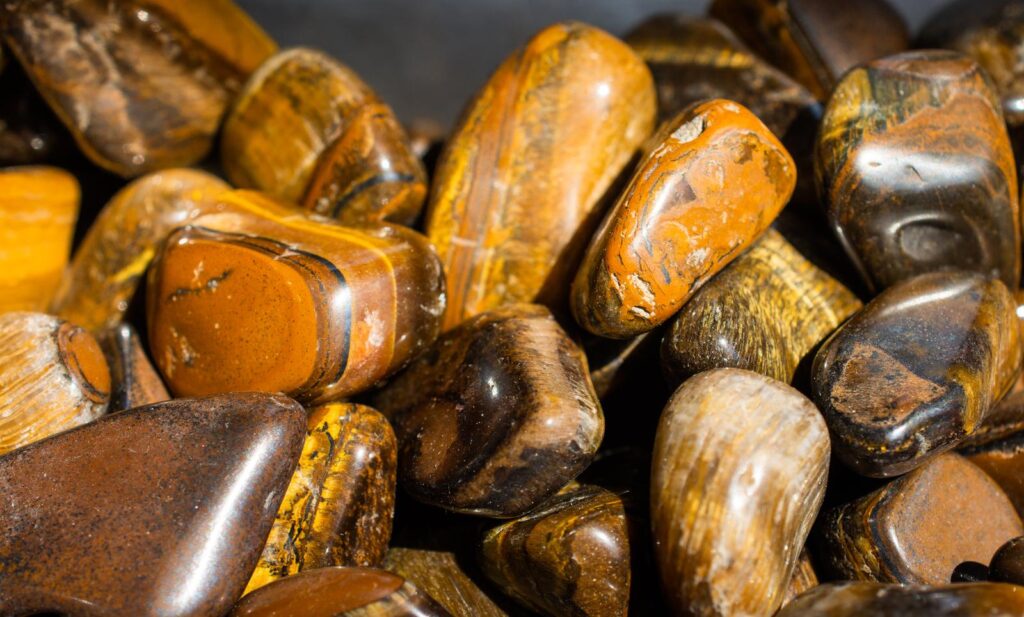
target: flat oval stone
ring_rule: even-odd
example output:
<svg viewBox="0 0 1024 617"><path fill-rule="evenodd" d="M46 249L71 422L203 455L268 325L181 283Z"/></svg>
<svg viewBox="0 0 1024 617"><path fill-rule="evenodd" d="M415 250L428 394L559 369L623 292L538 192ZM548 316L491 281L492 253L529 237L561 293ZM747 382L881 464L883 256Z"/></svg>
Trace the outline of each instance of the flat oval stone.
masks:
<svg viewBox="0 0 1024 617"><path fill-rule="evenodd" d="M401 576L434 599L455 617L506 617L507 613L500 608L484 593L459 565L459 561L452 552L396 547L392 547L388 552L382 567Z"/></svg>
<svg viewBox="0 0 1024 617"><path fill-rule="evenodd" d="M77 180L70 173L54 167L36 166L0 169L0 256L0 311L45 311L55 294L68 260L79 207L80 191Z"/></svg>
<svg viewBox="0 0 1024 617"><path fill-rule="evenodd" d="M1024 537L1017 537L1007 542L996 551L992 558L989 570L990 579L995 582L1003 582L1018 585L1024 584Z"/></svg>
<svg viewBox="0 0 1024 617"><path fill-rule="evenodd" d="M809 591L779 613L776 617L861 617L867 615L875 617L969 617L1012 616L1024 613L1024 588L1011 585L984 583L930 586L916 585L894 585L859 582L823 584Z"/></svg>
<svg viewBox="0 0 1024 617"><path fill-rule="evenodd" d="M812 395L829 424L836 453L846 464L865 476L886 477L906 473L937 454L955 447L980 426L992 404L1011 388L1021 368L1021 347L1014 300L1001 282L963 271L920 275L889 288L856 314L821 347L813 363Z"/></svg>
<svg viewBox="0 0 1024 617"><path fill-rule="evenodd" d="M548 615L577 615L621 617L627 614L630 594L630 553L626 513L622 500L613 493L593 485L577 485L566 489L530 513L489 530L482 541L481 566L485 574L504 591L532 609Z"/></svg>
<svg viewBox="0 0 1024 617"><path fill-rule="evenodd" d="M449 617L449 613L431 598L398 575L378 569L349 567L333 567L311 570L286 577L247 595L236 604L229 617L391 617Z"/></svg>
<svg viewBox="0 0 1024 617"><path fill-rule="evenodd" d="M94 420L106 412L110 398L111 380L107 363L97 342L87 331L51 316L39 313L10 312L0 314L0 454Z"/></svg>
<svg viewBox="0 0 1024 617"><path fill-rule="evenodd" d="M193 164L208 154L225 109L245 78L260 62L275 51L277 45L231 0L145 0L133 4L100 0L15 0L0 7L0 34L51 107L68 127L82 150L95 164L127 178L153 170Z"/></svg>
<svg viewBox="0 0 1024 617"><path fill-rule="evenodd" d="M219 196L220 213L204 215L172 233L150 271L147 292L149 339L156 363L171 391L180 396L251 390L286 393L307 404L329 401L365 390L406 363L435 340L444 306L443 276L437 259L425 237L401 226L346 228L320 217L309 218L261 194L249 191L233 191Z"/></svg>
<svg viewBox="0 0 1024 617"><path fill-rule="evenodd" d="M102 349L110 370L111 388L109 411L113 412L125 410L165 401L171 398L155 369L149 360L135 330L131 325L124 323L114 327L104 330L97 334L97 340Z"/></svg>
<svg viewBox="0 0 1024 617"><path fill-rule="evenodd" d="M700 286L744 251L770 225L792 195L796 178L795 163L778 140L748 109L727 100L714 100L695 105L665 125L651 143L658 144L646 155L589 245L572 286L571 307L576 320L590 332L611 338L629 338L655 328L675 314Z"/></svg>
<svg viewBox="0 0 1024 617"><path fill-rule="evenodd" d="M116 194L105 206L91 226L76 251L70 267L61 281L52 305L53 312L63 318L93 331L115 327L120 323L137 288L158 247L173 229L217 208L216 196L230 189L229 185L212 175L198 170L186 169L173 169L149 174L130 183Z"/></svg>
<svg viewBox="0 0 1024 617"><path fill-rule="evenodd" d="M821 518L816 554L818 564L824 571L838 579L911 584L944 584L950 581L956 567L966 561L988 563L994 552L1006 541L1023 533L1024 526L1009 500L994 481L979 468L957 454L947 453L908 474L890 482L873 493L825 512Z"/></svg>
<svg viewBox="0 0 1024 617"><path fill-rule="evenodd" d="M908 29L898 12L884 0L861 0L855 3L837 3L830 0L714 0L709 10L710 14L724 22L756 52L803 84L819 99L825 100L844 73L861 63L905 50L910 45Z"/></svg>
<svg viewBox="0 0 1024 617"><path fill-rule="evenodd" d="M0 551L3 575L0 579L0 610L9 616L52 612L87 617L222 616L241 593L258 557L299 454L304 430L304 410L293 401L278 395L247 393L190 400L181 399L110 415L90 424L18 450L0 458L0 528L5 529Z"/></svg>
<svg viewBox="0 0 1024 617"><path fill-rule="evenodd" d="M389 221L410 225L417 219L427 193L426 174L420 160L413 154L408 138L392 111L355 72L321 52L301 48L280 52L265 62L248 81L225 120L221 141L221 160L228 178L239 188L253 188L350 225Z"/></svg>
<svg viewBox="0 0 1024 617"><path fill-rule="evenodd" d="M800 362L850 316L863 306L856 296L840 283L806 259L775 230L769 229L751 249L703 286L672 320L661 349L663 367L671 382L677 384L698 373L715 368L729 367L747 369L787 383L791 382Z"/></svg>
<svg viewBox="0 0 1024 617"><path fill-rule="evenodd" d="M600 200L655 126L655 95L651 74L643 62L626 44L598 29L569 21L547 27L505 60L471 101L444 149L434 179L425 229L443 261L449 298L445 330L471 316L513 302L564 304L564 295L580 253L602 211Z"/></svg>
<svg viewBox="0 0 1024 617"><path fill-rule="evenodd" d="M588 374L585 356L561 329L546 308L533 305L516 305L481 314L447 333L375 396L374 403L393 423L399 442L399 479L408 493L420 501L455 511L500 517L517 517L546 500L586 468L595 455L604 433L604 418Z"/></svg>
<svg viewBox="0 0 1024 617"><path fill-rule="evenodd" d="M848 73L839 83L826 108L819 133L816 166L820 192L831 225L870 288L877 291L913 275L940 270L965 269L1001 279L1011 290L1017 289L1020 275L1020 227L1018 186L1012 150L997 96L983 70L971 59L956 52L933 50L909 52L873 61Z"/></svg>
<svg viewBox="0 0 1024 617"><path fill-rule="evenodd" d="M737 615L772 615L780 605L823 498L829 458L829 437L824 423L811 402L789 386L749 371L717 368L688 380L675 392L663 411L655 439L651 481L651 516L656 555L663 588L671 606L680 614Z"/></svg>
<svg viewBox="0 0 1024 617"><path fill-rule="evenodd" d="M366 406L349 403L331 403L310 409L305 441L299 462L286 491L262 555L245 592L249 593L273 581L299 572L332 566L377 566L384 559L390 536L395 503L397 445L392 427L380 413Z"/></svg>

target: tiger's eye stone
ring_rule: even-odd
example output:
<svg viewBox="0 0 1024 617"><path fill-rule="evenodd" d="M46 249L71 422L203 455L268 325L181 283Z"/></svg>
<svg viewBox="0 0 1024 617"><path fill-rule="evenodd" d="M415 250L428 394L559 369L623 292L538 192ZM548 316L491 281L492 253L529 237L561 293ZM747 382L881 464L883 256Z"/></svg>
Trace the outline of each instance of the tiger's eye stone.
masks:
<svg viewBox="0 0 1024 617"><path fill-rule="evenodd" d="M456 556L451 552L394 547L389 550L382 567L401 576L432 597L455 617L506 617L506 613L497 606L473 581L460 566Z"/></svg>
<svg viewBox="0 0 1024 617"><path fill-rule="evenodd" d="M395 496L397 447L393 430L383 415L368 407L349 403L331 403L310 410L304 447L296 469L284 497L260 560L246 590L246 594L279 578L302 571L331 566L377 566L384 559L391 533Z"/></svg>
<svg viewBox="0 0 1024 617"><path fill-rule="evenodd" d="M171 391L180 396L251 390L285 393L307 404L330 401L364 390L399 368L436 339L444 306L443 274L427 240L411 230L394 225L350 230L322 218L309 218L256 192L234 191L219 196L220 213L202 216L172 233L150 270L147 292L149 339L156 363Z"/></svg>
<svg viewBox="0 0 1024 617"><path fill-rule="evenodd" d="M613 493L593 485L578 485L562 491L548 502L524 516L491 529L482 540L481 566L487 576L506 592L527 606L546 615L565 616L578 615L620 617L627 615L630 592L630 554L626 513L621 499Z"/></svg>
<svg viewBox="0 0 1024 617"><path fill-rule="evenodd" d="M825 100L844 73L858 64L907 49L910 41L907 27L897 11L884 0L860 0L854 3L837 3L831 0L714 0L709 9L711 16L721 20L757 53L804 85L819 99Z"/></svg>
<svg viewBox="0 0 1024 617"><path fill-rule="evenodd" d="M956 52L933 50L910 52L876 60L849 72L839 83L826 108L819 133L816 169L821 194L832 227L868 285L877 291L916 274L939 270L966 269L1002 279L1011 290L1017 289L1020 272L1020 228L1017 179L1012 150L998 100L989 80L976 62Z"/></svg>
<svg viewBox="0 0 1024 617"><path fill-rule="evenodd" d="M899 283L875 298L831 337L817 353L812 370L812 395L828 422L837 455L849 466L865 476L884 477L905 473L932 457L959 444L979 427L993 404L1015 383L1021 367L1020 333L1015 313L1016 303L1000 281L961 271L922 275Z"/></svg>
<svg viewBox="0 0 1024 617"><path fill-rule="evenodd" d="M824 339L849 317L861 308L862 304L847 288L807 260L775 230L769 229L750 250L702 287L674 318L661 347L663 367L672 382L677 384L702 371L724 367L741 368L757 372L787 383L792 381L798 365Z"/></svg>
<svg viewBox="0 0 1024 617"><path fill-rule="evenodd" d="M588 375L586 358L543 306L515 305L478 315L445 334L375 397L375 405L393 422L399 443L399 480L415 499L451 510L497 517L518 517L551 496L581 472L594 457L603 435L604 418Z"/></svg>
<svg viewBox="0 0 1024 617"><path fill-rule="evenodd" d="M0 314L0 454L96 419L107 410L111 386L109 369L98 343L87 331L51 316L39 313L11 312Z"/></svg>
<svg viewBox="0 0 1024 617"><path fill-rule="evenodd" d="M715 100L696 105L666 124L652 141L659 144L646 155L588 247L571 289L572 311L578 322L590 332L611 338L628 338L652 329L674 315L701 285L744 251L771 223L792 195L796 178L795 164L780 142L750 111L731 101Z"/></svg>
<svg viewBox="0 0 1024 617"><path fill-rule="evenodd" d="M220 617L240 595L257 560L301 448L305 413L294 401L278 395L246 393L191 400L175 400L106 416L92 423L0 457L0 526L5 532L0 548L0 610L6 615L62 614L89 617L191 616Z"/></svg>
<svg viewBox="0 0 1024 617"><path fill-rule="evenodd" d="M115 412L165 401L171 398L155 369L149 360L134 328L128 324L120 324L97 334L97 340L102 348L110 370L111 388L109 411Z"/></svg>
<svg viewBox="0 0 1024 617"><path fill-rule="evenodd" d="M1024 467L1024 432L1019 424L1005 432L995 431L961 449L960 453L987 473L1001 488L1009 498L1020 515L1024 516L1024 476L1021 472Z"/></svg>
<svg viewBox="0 0 1024 617"><path fill-rule="evenodd" d="M911 585L893 585L859 582L824 584L811 590L786 607L776 617L862 617L868 615L875 617L973 617L1012 616L1024 613L1024 588L1006 584L982 583L933 586Z"/></svg>
<svg viewBox="0 0 1024 617"><path fill-rule="evenodd" d="M389 221L410 225L418 216L427 192L426 176L422 163L412 152L407 136L391 110L352 70L324 54L310 49L291 49L273 56L252 75L225 121L221 142L221 159L229 180L238 187L258 189L349 225Z"/></svg>
<svg viewBox="0 0 1024 617"><path fill-rule="evenodd" d="M76 251L70 268L63 278L52 305L53 312L63 318L93 331L115 327L121 320L157 248L174 228L185 224L202 214L214 211L218 208L215 197L230 188L226 183L205 172L188 169L173 169L149 174L130 183L113 197L100 213Z"/></svg>
<svg viewBox="0 0 1024 617"><path fill-rule="evenodd" d="M226 108L243 81L277 46L232 0L144 0L134 3L99 0L13 0L0 7L0 33L49 105L69 128L81 149L93 162L126 178L162 168L191 165L207 155Z"/></svg>
<svg viewBox="0 0 1024 617"><path fill-rule="evenodd" d="M663 411L654 446L651 485L651 516L656 556L665 595L678 614L723 615L772 615L781 603L823 498L829 458L829 439L826 426L812 403L791 387L758 374L738 369L716 369L689 379L675 392Z"/></svg>
<svg viewBox="0 0 1024 617"><path fill-rule="evenodd" d="M1019 585L1024 584L1024 537L1017 537L1003 544L995 553L992 558L989 570L990 579L994 582L1001 582Z"/></svg>
<svg viewBox="0 0 1024 617"><path fill-rule="evenodd" d="M815 554L822 569L840 579L913 584L941 584L950 582L955 568L964 561L988 563L994 552L1006 541L1024 533L1024 528L1010 501L995 482L979 468L957 454L947 453L906 475L894 480L875 492L824 513L820 524L819 551Z"/></svg>
<svg viewBox="0 0 1024 617"><path fill-rule="evenodd" d="M53 297L67 263L79 205L79 186L74 176L60 169L40 166L0 169L0 312L23 310L41 311L46 309Z"/></svg>
<svg viewBox="0 0 1024 617"><path fill-rule="evenodd" d="M447 275L449 300L443 328L449 329L470 316L518 301L560 305L581 251L601 213L600 201L654 127L655 95L651 74L642 60L625 44L597 28L570 22L549 26L504 61L468 106L442 154L433 183L426 229L441 258Z"/></svg>
<svg viewBox="0 0 1024 617"><path fill-rule="evenodd" d="M449 617L449 613L431 598L398 575L378 569L350 567L331 567L306 571L284 578L247 595L236 604L228 617Z"/></svg>
<svg viewBox="0 0 1024 617"><path fill-rule="evenodd" d="M801 553L798 562L784 595L782 606L784 607L805 592L819 585L819 580L810 558L810 555L806 547Z"/></svg>

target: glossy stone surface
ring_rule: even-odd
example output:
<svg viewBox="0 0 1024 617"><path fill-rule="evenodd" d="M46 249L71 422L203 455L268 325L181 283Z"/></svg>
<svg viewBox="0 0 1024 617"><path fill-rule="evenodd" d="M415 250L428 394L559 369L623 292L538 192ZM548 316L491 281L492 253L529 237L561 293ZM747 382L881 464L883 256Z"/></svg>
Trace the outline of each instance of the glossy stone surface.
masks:
<svg viewBox="0 0 1024 617"><path fill-rule="evenodd" d="M853 317L822 346L813 363L813 396L829 425L837 455L859 473L875 477L895 476L909 471L935 455L956 446L979 427L992 405L1014 384L1021 367L1020 334L1015 313L1016 303L1001 282L965 272L924 274L889 288Z"/></svg>
<svg viewBox="0 0 1024 617"><path fill-rule="evenodd" d="M369 568L333 567L311 570L287 577L247 595L236 604L228 617L363 617L448 617L449 613L428 596L399 576L386 571Z"/></svg>
<svg viewBox="0 0 1024 617"><path fill-rule="evenodd" d="M84 153L97 164L126 178L159 169L196 163L208 153L226 107L245 78L261 61L277 49L273 41L230 0L143 0L136 4L95 0L18 0L6 3L0 11L3 38L52 109L69 128Z"/></svg>
<svg viewBox="0 0 1024 617"><path fill-rule="evenodd" d="M867 615L875 617L984 617L1021 615L1024 610L1024 588L1011 585L984 583L930 586L914 585L906 586L859 582L827 584L814 588L786 607L776 617L861 617Z"/></svg>
<svg viewBox="0 0 1024 617"><path fill-rule="evenodd" d="M413 153L407 137L391 110L355 72L321 52L302 48L284 51L267 60L251 77L225 120L221 141L221 159L228 178L237 187L257 189L350 225L389 221L410 225L417 218L427 193L425 170Z"/></svg>
<svg viewBox="0 0 1024 617"><path fill-rule="evenodd" d="M824 423L812 403L791 387L752 372L735 369L720 369L700 374L680 386L663 410L654 445L651 484L651 514L655 551L666 598L678 614L771 616L781 603L800 556L800 552L823 499L829 458L829 437Z"/></svg>
<svg viewBox="0 0 1024 617"><path fill-rule="evenodd" d="M831 576L840 579L912 584L943 584L949 582L956 567L966 561L988 563L996 549L1009 539L1021 535L1024 527L1008 498L982 470L959 455L948 453L893 481L871 494L828 511L822 515L816 555L818 565Z"/></svg>
<svg viewBox="0 0 1024 617"><path fill-rule="evenodd" d="M52 306L53 313L93 331L114 327L120 322L157 248L174 228L186 224L198 216L217 209L216 196L231 187L214 176L198 170L186 169L173 169L147 175L134 181L121 190L109 201L93 223L76 251L70 267L62 280Z"/></svg>
<svg viewBox="0 0 1024 617"><path fill-rule="evenodd" d="M434 178L426 224L427 231L442 260L447 277L449 300L444 326L448 330L470 316L516 301L561 304L573 270L601 212L601 199L653 129L655 118L655 96L651 74L643 62L628 46L601 30L571 21L547 27L504 61L467 107L444 150Z"/></svg>
<svg viewBox="0 0 1024 617"><path fill-rule="evenodd" d="M837 86L826 108L819 133L816 166L819 188L832 227L867 283L876 292L913 275L938 270L967 269L1001 279L1012 290L1017 288L1020 274L1020 229L1017 176L1011 146L997 96L983 70L970 58L951 51L933 50L910 52L876 60L847 74Z"/></svg>
<svg viewBox="0 0 1024 617"><path fill-rule="evenodd" d="M348 403L332 403L310 409L305 441L298 465L286 491L262 555L247 588L247 593L280 578L304 571L331 566L377 566L384 559L391 533L395 496L397 447L393 430L382 415L369 407Z"/></svg>
<svg viewBox="0 0 1024 617"><path fill-rule="evenodd" d="M80 192L78 183L72 175L58 168L39 166L0 169L0 311L45 311L54 295L68 261L75 224L78 213Z"/></svg>
<svg viewBox="0 0 1024 617"><path fill-rule="evenodd" d="M546 308L533 305L516 305L475 316L443 336L375 397L375 406L392 420L399 442L399 480L414 498L451 510L500 517L518 516L541 503L581 472L592 461L604 433L604 418L589 378L585 356L560 328Z"/></svg>
<svg viewBox="0 0 1024 617"><path fill-rule="evenodd" d="M107 416L91 424L0 457L0 528L5 530L0 549L0 605L7 616L52 612L80 616L222 616L242 591L255 563L300 452L304 427L304 411L294 401L278 395L234 394L195 400L176 400Z"/></svg>
<svg viewBox="0 0 1024 617"><path fill-rule="evenodd" d="M1024 537L1017 537L1007 542L998 549L992 558L989 570L990 579L994 582L1003 582L1018 585L1024 584Z"/></svg>
<svg viewBox="0 0 1024 617"><path fill-rule="evenodd" d="M485 574L504 591L532 609L547 615L566 616L577 615L623 617L628 611L631 572L627 518L622 500L613 493L593 485L577 485L566 489L529 514L489 530L482 541L481 566Z"/></svg>
<svg viewBox="0 0 1024 617"><path fill-rule="evenodd" d="M382 567L401 576L434 599L455 617L505 617L506 613L489 598L464 571L455 555L450 552L396 547L389 549Z"/></svg>
<svg viewBox="0 0 1024 617"><path fill-rule="evenodd" d="M97 338L109 366L111 382L109 412L115 412L165 401L171 398L167 390L145 352L134 328L127 324L121 324L98 333Z"/></svg>
<svg viewBox="0 0 1024 617"><path fill-rule="evenodd" d="M401 226L346 228L322 218L310 218L253 191L233 191L219 196L219 214L208 214L173 232L150 270L147 293L149 339L154 359L170 390L178 396L252 390L285 393L307 404L330 401L367 389L429 346L436 338L444 306L443 273L425 237Z"/></svg>
<svg viewBox="0 0 1024 617"><path fill-rule="evenodd" d="M590 332L612 338L628 338L652 329L673 316L702 284L741 254L771 223L792 195L797 175L794 162L780 142L750 111L735 103L718 99L692 106L665 125L651 143L659 144L647 153L589 245L572 286L571 307L576 320Z"/></svg>
<svg viewBox="0 0 1024 617"><path fill-rule="evenodd" d="M11 312L0 314L0 454L96 419L107 410L111 387L110 373L102 352L95 339L85 330L42 313Z"/></svg>
<svg viewBox="0 0 1024 617"><path fill-rule="evenodd" d="M1024 516L1024 474L1020 473L1024 465L1024 433L1019 425L1005 432L993 432L973 441L959 451L969 460L987 473L1001 488L1009 498L1020 515Z"/></svg>
<svg viewBox="0 0 1024 617"><path fill-rule="evenodd" d="M673 319L662 344L661 353L663 367L671 382L677 384L702 371L725 367L743 368L789 383L803 359L849 317L861 308L862 304L847 288L807 260L775 230L769 229L754 246L701 288Z"/></svg>
<svg viewBox="0 0 1024 617"><path fill-rule="evenodd" d="M711 15L723 21L756 52L800 82L821 100L825 100L844 73L855 66L870 60L902 51L909 46L909 33L899 14L884 0L860 0L854 3L836 2L832 0L714 0L709 10Z"/></svg>

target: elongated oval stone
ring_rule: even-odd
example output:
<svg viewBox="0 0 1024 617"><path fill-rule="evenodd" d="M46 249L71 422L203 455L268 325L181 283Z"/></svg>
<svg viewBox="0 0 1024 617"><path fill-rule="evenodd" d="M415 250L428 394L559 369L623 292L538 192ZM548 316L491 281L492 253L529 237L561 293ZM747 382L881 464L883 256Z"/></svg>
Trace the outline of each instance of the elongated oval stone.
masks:
<svg viewBox="0 0 1024 617"><path fill-rule="evenodd" d="M570 21L546 28L504 61L468 106L444 150L434 178L426 229L442 260L447 277L449 298L445 330L480 312L515 302L559 303L580 253L599 215L599 201L652 130L655 119L655 95L649 70L628 46L599 29Z"/></svg>
<svg viewBox="0 0 1024 617"><path fill-rule="evenodd" d="M840 579L912 584L942 584L950 581L956 567L966 561L988 563L996 549L1009 539L1021 535L1024 528L1009 499L983 471L959 455L948 453L893 481L871 494L823 513L817 550L818 563L828 574Z"/></svg>
<svg viewBox="0 0 1024 617"><path fill-rule="evenodd" d="M104 0L15 0L0 7L0 33L50 106L68 127L82 150L93 162L126 178L162 168L191 165L207 155L226 107L248 74L277 48L271 39L231 0L143 0L137 3L111 2Z"/></svg>
<svg viewBox="0 0 1024 617"><path fill-rule="evenodd" d="M111 385L109 411L113 412L125 410L165 401L171 398L155 369L149 360L133 327L128 324L122 324L98 333L97 339L102 349L110 370Z"/></svg>
<svg viewBox="0 0 1024 617"><path fill-rule="evenodd" d="M594 485L579 485L564 490L543 505L526 515L489 530L482 541L481 566L485 574L503 590L534 610L549 615L577 615L621 617L627 614L630 594L630 554L626 513L621 499L612 493Z"/></svg>
<svg viewBox="0 0 1024 617"><path fill-rule="evenodd" d="M793 77L820 99L826 99L844 73L858 64L905 50L909 45L909 32L899 13L884 0L861 0L855 3L837 3L830 0L715 0L708 11L712 16L722 20L758 53Z"/></svg>
<svg viewBox="0 0 1024 617"><path fill-rule="evenodd" d="M104 417L98 421L0 457L0 528L5 530L0 549L0 605L7 616L55 612L69 615L126 617L221 616L241 593L257 559L301 449L305 413L295 402L282 396L248 393L162 403Z"/></svg>
<svg viewBox="0 0 1024 617"><path fill-rule="evenodd" d="M987 76L974 61L956 52L935 50L910 52L876 60L849 72L838 85L826 108L819 133L816 167L822 201L826 206L830 224L868 285L877 291L916 274L939 270L966 269L1001 279L1011 290L1017 289L1020 272L1020 225L1017 176L1011 146L997 97Z"/></svg>
<svg viewBox="0 0 1024 617"><path fill-rule="evenodd" d="M830 427L837 456L861 474L884 478L907 472L937 454L950 449L972 434L986 417L993 402L1009 390L1021 368L1021 348L1015 301L1001 282L963 271L920 275L889 288L848 321L819 351L813 363L812 394Z"/></svg>
<svg viewBox="0 0 1024 617"><path fill-rule="evenodd" d="M663 366L671 381L677 384L698 373L715 368L730 367L746 369L789 383L802 360L851 315L863 305L847 288L807 260L776 231L769 229L751 249L701 288L672 321L661 348Z"/></svg>
<svg viewBox="0 0 1024 617"><path fill-rule="evenodd" d="M355 72L321 52L302 48L287 50L272 57L255 72L238 97L225 122L221 140L221 159L229 180L238 187L257 189L350 225L389 221L410 225L417 217L426 195L426 176L422 163L412 152L407 136L391 110Z"/></svg>
<svg viewBox="0 0 1024 617"><path fill-rule="evenodd" d="M773 615L782 601L803 545L823 499L829 456L828 431L813 404L791 387L752 372L735 369L720 369L700 374L684 383L673 395L662 414L654 446L651 482L651 515L656 557L666 598L678 614L727 615Z"/></svg>
<svg viewBox="0 0 1024 617"><path fill-rule="evenodd" d="M98 343L87 331L49 315L38 313L10 312L0 314L0 454L96 419L107 410L110 396L111 382L108 366Z"/></svg>
<svg viewBox="0 0 1024 617"><path fill-rule="evenodd" d="M382 567L401 576L421 590L429 595L455 617L506 617L507 613L499 608L475 583L460 566L459 561L452 552L394 547L388 551Z"/></svg>
<svg viewBox="0 0 1024 617"><path fill-rule="evenodd" d="M298 465L287 488L265 548L246 590L250 592L276 580L303 571L332 566L375 566L380 564L387 550L394 510L397 448L394 433L389 423L380 413L366 406L348 403L331 403L310 410L305 441Z"/></svg>
<svg viewBox="0 0 1024 617"><path fill-rule="evenodd" d="M250 390L283 392L307 404L329 401L364 390L399 368L436 339L444 306L443 273L426 239L407 228L386 226L349 229L322 218L310 218L251 190L221 194L218 204L222 212L201 217L172 233L150 271L147 301L149 339L154 358L171 391L179 396Z"/></svg>
<svg viewBox="0 0 1024 617"><path fill-rule="evenodd" d="M68 260L74 228L78 213L80 192L78 183L72 175L58 168L39 166L0 169L0 311L45 311L55 294Z"/></svg>
<svg viewBox="0 0 1024 617"><path fill-rule="evenodd" d="M724 100L714 100L693 106L665 125L652 142L659 144L646 155L588 247L572 286L572 311L578 322L590 332L612 338L628 338L652 329L674 315L701 285L744 251L771 223L792 195L796 178L795 164L780 142L752 113L738 104Z"/></svg>
<svg viewBox="0 0 1024 617"><path fill-rule="evenodd" d="M777 617L861 617L867 615L878 617L988 617L996 615L1009 617L1024 612L1024 587L990 583L983 583L929 586L917 585L893 585L857 582L824 584L812 589L785 608Z"/></svg>
<svg viewBox="0 0 1024 617"><path fill-rule="evenodd" d="M247 595L236 604L228 617L278 617L286 615L290 617L449 617L449 613L431 598L398 575L378 569L349 567L333 567L311 570L287 577Z"/></svg>
<svg viewBox="0 0 1024 617"><path fill-rule="evenodd" d="M547 309L533 305L516 305L481 314L445 334L374 398L374 404L393 422L399 443L399 480L415 499L451 510L500 517L519 516L551 496L582 471L594 457L603 435L604 419L588 375L586 358L556 323Z"/></svg>
<svg viewBox="0 0 1024 617"><path fill-rule="evenodd" d="M216 196L231 188L225 182L205 172L188 169L175 169L149 174L130 183L109 201L93 223L76 251L70 267L62 279L52 305L53 313L93 331L114 327L121 321L140 282L158 247L173 229L217 208Z"/></svg>

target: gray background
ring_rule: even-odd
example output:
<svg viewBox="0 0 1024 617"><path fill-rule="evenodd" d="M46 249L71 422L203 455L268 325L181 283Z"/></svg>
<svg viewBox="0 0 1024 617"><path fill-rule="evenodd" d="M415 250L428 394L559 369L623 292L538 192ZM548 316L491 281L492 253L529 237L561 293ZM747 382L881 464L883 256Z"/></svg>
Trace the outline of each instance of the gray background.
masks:
<svg viewBox="0 0 1024 617"><path fill-rule="evenodd" d="M539 29L555 21L570 19L581 20L620 35L650 14L658 12L702 13L709 2L696 0L265 0L236 0L285 47L304 45L324 50L357 71L392 106L405 123L417 118L433 119L449 127L465 103L502 59ZM905 15L912 31L948 0L890 0ZM859 0L833 0L855 3Z"/></svg>

